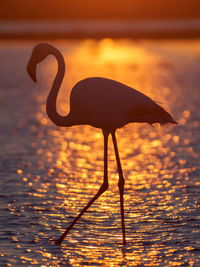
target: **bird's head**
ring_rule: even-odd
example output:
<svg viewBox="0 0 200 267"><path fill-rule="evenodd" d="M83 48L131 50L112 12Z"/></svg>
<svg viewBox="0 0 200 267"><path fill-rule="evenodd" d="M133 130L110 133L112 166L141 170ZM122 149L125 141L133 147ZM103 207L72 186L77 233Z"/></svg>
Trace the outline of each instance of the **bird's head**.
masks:
<svg viewBox="0 0 200 267"><path fill-rule="evenodd" d="M51 55L51 50L52 46L47 43L38 43L33 49L31 56L27 65L27 71L31 78L34 82L37 82L36 76L36 72L37 64L44 60L50 53Z"/></svg>

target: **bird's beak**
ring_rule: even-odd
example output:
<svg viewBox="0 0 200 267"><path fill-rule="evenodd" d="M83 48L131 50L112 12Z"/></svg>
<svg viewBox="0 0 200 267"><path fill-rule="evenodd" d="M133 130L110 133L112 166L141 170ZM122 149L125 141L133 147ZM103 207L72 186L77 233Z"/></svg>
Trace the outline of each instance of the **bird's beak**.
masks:
<svg viewBox="0 0 200 267"><path fill-rule="evenodd" d="M34 82L37 82L36 75L36 69L37 65L32 59L31 57L27 65L27 71L29 75Z"/></svg>

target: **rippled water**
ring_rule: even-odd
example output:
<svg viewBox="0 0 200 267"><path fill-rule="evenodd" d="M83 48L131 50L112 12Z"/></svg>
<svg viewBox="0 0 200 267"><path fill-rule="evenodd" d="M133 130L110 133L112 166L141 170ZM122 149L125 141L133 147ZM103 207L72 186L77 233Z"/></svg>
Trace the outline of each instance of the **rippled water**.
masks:
<svg viewBox="0 0 200 267"><path fill-rule="evenodd" d="M0 109L1 113L0 120L1 129L0 136L0 199L1 203L0 221L0 266L31 266L35 264L43 266L170 266L175 265L196 266L200 265L200 110L200 40L183 41L142 41L102 39L104 40L60 41L51 42L60 49L65 56L67 73L58 100L59 113L66 114L69 109L68 104L70 89L80 79L90 76L102 76L118 80L139 90L161 103L175 118L180 123L176 126L152 127L146 124L131 124L117 131L119 149L126 181L125 188L125 218L128 244L123 248L122 244L117 171L111 138L109 144L109 190L98 199L65 239L62 246L52 245L51 241L60 236L64 229L97 191L102 182L103 166L103 143L101 131L89 126L78 126L65 129L54 126L48 119L45 112L45 103L48 92L54 78L57 66L54 59L50 58L40 65L38 71L38 85L33 84L26 72L26 65L33 47L37 42L0 41Z"/></svg>

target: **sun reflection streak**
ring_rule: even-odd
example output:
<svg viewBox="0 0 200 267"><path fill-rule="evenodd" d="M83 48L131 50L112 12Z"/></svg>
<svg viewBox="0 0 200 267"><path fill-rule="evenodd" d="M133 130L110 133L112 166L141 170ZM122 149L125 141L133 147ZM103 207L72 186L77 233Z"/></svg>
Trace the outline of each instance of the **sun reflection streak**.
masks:
<svg viewBox="0 0 200 267"><path fill-rule="evenodd" d="M56 182L57 193L63 196L63 202L61 205L66 211L70 210L77 213L78 203L85 202L97 191L102 180L102 163L103 155L98 153L103 150L103 145L101 141L102 135L95 130L84 126L78 131L67 129L66 133L60 134L57 130L53 134L55 137L55 143L60 143L60 151L56 153L55 169L57 168L65 173L70 173L73 169L73 180L60 177L58 182ZM179 137L166 132L161 139L161 129L153 128L150 131L148 126L135 125L132 132L133 126L127 127L123 133L119 132L120 142L120 147L122 162L127 174L127 184L132 186L138 193L147 190L151 190L148 195L151 199L151 203L156 203L155 197L165 188L170 188L171 184L168 181L171 176L168 171L163 171L163 164L160 158L165 157L166 164L170 162L169 153L169 149L165 144L169 142L179 143ZM90 40L84 41L71 55L65 54L66 60L72 60L71 64L73 77L75 62L80 68L80 74L76 71L76 80L83 78L81 72L88 76L105 76L120 80L131 85L133 80L136 88L145 86L143 75L148 68L148 75L154 75L152 68L159 61L156 55L132 43L131 45L125 41L118 43L110 39L105 39L98 42ZM108 192L91 208L91 212L111 212L118 215L119 211L117 206L118 200L116 185L117 181L116 174L111 172L116 169L114 156L112 147L109 147L109 155L110 190L115 192L107 204ZM145 261L155 262L160 251L155 249L149 252L146 259L139 255L126 255L127 261L134 261L140 264ZM65 92L62 89L58 101L59 111L66 115L66 109L69 98L69 92L67 98L63 96ZM81 250L94 258L95 258L94 248L93 246ZM153 90L154 88L148 85L143 91L151 96L157 95ZM138 201L141 197L130 195L125 195L125 201ZM140 218L134 207L128 218ZM66 82L67 87L72 87L73 79ZM48 71L55 72L56 66L51 65ZM170 194L163 198L168 202L172 200ZM39 116L42 125L46 124L44 117ZM169 93L169 88L164 88L164 93L167 97ZM173 208L170 206L164 206L165 210L169 212ZM75 266L79 266L74 259L69 262ZM161 170L162 172L163 184L159 182ZM184 113L183 118L189 118L188 113ZM106 257L101 261L98 262L106 264ZM53 160L51 154L47 153L46 156ZM105 232L105 234L108 240L113 240ZM84 200L83 192L87 192L87 196ZM133 137L132 145L130 146L129 141ZM167 193L173 194L173 189ZM87 135L87 142L84 140ZM155 185L155 190L151 187ZM88 215L88 219L93 215ZM158 82L157 89L160 86ZM124 162L124 159L130 159Z"/></svg>

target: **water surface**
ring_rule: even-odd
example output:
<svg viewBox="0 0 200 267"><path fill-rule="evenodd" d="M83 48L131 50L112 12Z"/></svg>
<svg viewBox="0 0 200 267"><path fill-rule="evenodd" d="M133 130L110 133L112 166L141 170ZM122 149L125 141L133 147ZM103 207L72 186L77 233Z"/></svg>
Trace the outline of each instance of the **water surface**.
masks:
<svg viewBox="0 0 200 267"><path fill-rule="evenodd" d="M32 265L51 266L67 265L72 266L162 266L198 266L200 262L200 182L200 72L199 66L200 56L200 40L164 41L136 41L128 39L114 40L110 39L94 40L90 39L78 41L68 40L51 42L62 51L66 61L66 74L58 101L58 111L64 115L69 111L69 96L72 86L82 78L94 76L101 76L117 80L141 91L160 103L165 108L170 111L178 122L177 126L169 125L162 127L158 126L152 127L146 124L131 124L117 131L118 144L125 178L125 218L128 244L123 248L122 244L117 171L111 138L109 144L109 189L93 205L69 234L61 246L52 245L51 241L60 236L64 229L97 191L103 180L103 142L101 130L86 126L78 126L66 129L55 127L47 117L45 110L46 99L56 72L57 64L54 58L50 57L37 68L38 84L33 84L26 72L26 65L33 46L38 42L0 41L0 109L1 113L0 120L1 129L0 136L0 198L1 204L0 223L0 266L28 266Z"/></svg>

